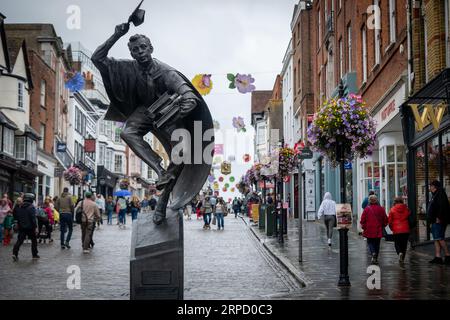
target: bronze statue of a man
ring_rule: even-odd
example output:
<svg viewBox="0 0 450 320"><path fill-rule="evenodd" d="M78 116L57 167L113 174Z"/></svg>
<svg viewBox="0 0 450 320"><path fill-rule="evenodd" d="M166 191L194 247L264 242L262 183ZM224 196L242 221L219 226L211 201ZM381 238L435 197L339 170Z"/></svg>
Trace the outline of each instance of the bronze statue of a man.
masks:
<svg viewBox="0 0 450 320"><path fill-rule="evenodd" d="M186 77L176 70L152 57L153 49L150 39L143 35L135 35L130 37L128 45L133 60L117 60L107 56L110 49L129 29L129 23L124 23L116 26L114 34L103 44L98 47L92 56L91 59L100 72L110 101L110 105L104 119L107 120L125 122L121 133L121 137L133 151L137 155L155 171L159 178L156 186L158 190L164 189L158 202L153 221L158 224L163 221L170 194L174 187L184 165L171 163L166 170L161 165L162 159L143 138L147 133L152 132L162 144L170 158L172 149L179 141L171 141L171 135L176 128L192 128L192 122L203 119L201 114L207 113L207 123L211 118L207 106L201 96ZM157 123L153 114L149 113L149 107L158 103L166 95L177 95L176 106L164 121Z"/></svg>

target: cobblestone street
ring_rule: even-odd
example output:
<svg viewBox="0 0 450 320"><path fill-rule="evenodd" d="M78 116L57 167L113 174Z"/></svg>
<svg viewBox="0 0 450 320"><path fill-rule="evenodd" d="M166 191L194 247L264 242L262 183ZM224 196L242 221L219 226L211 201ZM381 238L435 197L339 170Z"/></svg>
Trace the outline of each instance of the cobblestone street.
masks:
<svg viewBox="0 0 450 320"><path fill-rule="evenodd" d="M229 215L224 222L225 230L218 232L213 224L211 230L202 230L203 220L195 220L195 216L190 220L185 221L185 299L189 300L194 299L276 299L280 296L286 297L302 290L299 283L282 267L256 239L242 219Z"/></svg>
<svg viewBox="0 0 450 320"><path fill-rule="evenodd" d="M94 237L95 247L90 254L83 254L81 246L81 234L80 227L75 223L71 243L71 249L61 250L59 244L59 230L53 233L54 244L38 244L40 259L36 261L31 259L31 244L24 243L20 249L18 262L13 262L11 256L16 237L9 247L0 246L0 280L1 286L0 299L56 299L60 300L83 299L129 299L129 266L131 231L131 218L127 217L127 227L121 231L116 224L116 220L110 225L103 224L99 230L95 230ZM66 269L72 265L80 266L81 275L81 289L67 289L67 280L70 275Z"/></svg>

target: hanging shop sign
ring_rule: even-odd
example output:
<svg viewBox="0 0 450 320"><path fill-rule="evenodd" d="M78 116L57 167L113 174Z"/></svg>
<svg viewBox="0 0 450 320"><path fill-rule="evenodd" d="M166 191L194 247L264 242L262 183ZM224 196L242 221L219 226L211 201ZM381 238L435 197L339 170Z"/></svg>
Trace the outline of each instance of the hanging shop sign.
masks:
<svg viewBox="0 0 450 320"><path fill-rule="evenodd" d="M411 108L416 122L416 130L419 132L424 130L424 128L431 124L436 132L439 128L442 120L448 105L443 103L435 105L431 104L424 104L423 109L421 115L419 112L419 104L411 104L407 105Z"/></svg>
<svg viewBox="0 0 450 320"><path fill-rule="evenodd" d="M311 159L313 157L313 153L311 149L307 147L305 147L301 149L298 149L298 158L301 159Z"/></svg>
<svg viewBox="0 0 450 320"><path fill-rule="evenodd" d="M87 153L95 153L96 149L96 140L94 139L85 139L84 147L85 149L84 151Z"/></svg>
<svg viewBox="0 0 450 320"><path fill-rule="evenodd" d="M65 143L57 142L57 152L66 152L67 146L67 144Z"/></svg>

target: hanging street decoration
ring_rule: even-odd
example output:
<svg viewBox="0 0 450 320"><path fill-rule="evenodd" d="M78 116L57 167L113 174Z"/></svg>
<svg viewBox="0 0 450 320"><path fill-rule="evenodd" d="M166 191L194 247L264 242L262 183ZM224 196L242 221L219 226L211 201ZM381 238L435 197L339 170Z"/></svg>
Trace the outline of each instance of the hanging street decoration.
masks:
<svg viewBox="0 0 450 320"><path fill-rule="evenodd" d="M229 180L230 182L234 182L235 180L234 176L230 176Z"/></svg>
<svg viewBox="0 0 450 320"><path fill-rule="evenodd" d="M228 75L227 73L227 78L230 82L229 87L231 89L236 89L236 87L238 91L243 94L254 91L256 89L254 85L252 84L256 81L255 80L250 74L246 75L237 73L236 75L229 73Z"/></svg>
<svg viewBox="0 0 450 320"><path fill-rule="evenodd" d="M231 163L226 161L223 161L221 165L221 173L225 175L227 175L231 173Z"/></svg>
<svg viewBox="0 0 450 320"><path fill-rule="evenodd" d="M208 177L208 181L211 183L213 183L215 179L216 178L212 175L209 175Z"/></svg>
<svg viewBox="0 0 450 320"><path fill-rule="evenodd" d="M229 190L232 192L235 192L235 187L233 187Z"/></svg>
<svg viewBox="0 0 450 320"><path fill-rule="evenodd" d="M220 181L218 182L223 182L224 180L225 179L221 176L221 178L220 176L218 180Z"/></svg>
<svg viewBox="0 0 450 320"><path fill-rule="evenodd" d="M230 162L234 162L236 158L235 157L234 155L230 155L229 157L228 155L228 161Z"/></svg>
<svg viewBox="0 0 450 320"><path fill-rule="evenodd" d="M250 155L248 154L244 154L243 158L244 162L249 162L251 159Z"/></svg>
<svg viewBox="0 0 450 320"><path fill-rule="evenodd" d="M68 91L75 92L76 92L84 89L85 84L85 80L81 74L80 72L70 71L65 74L65 87L70 90Z"/></svg>
<svg viewBox="0 0 450 320"><path fill-rule="evenodd" d="M228 188L230 187L229 183L225 183L224 187L225 185L225 188L229 189Z"/></svg>
<svg viewBox="0 0 450 320"><path fill-rule="evenodd" d="M209 94L211 92L213 85L213 83L211 79L211 74L197 74L191 81L193 85L201 95L205 96Z"/></svg>
<svg viewBox="0 0 450 320"><path fill-rule="evenodd" d="M227 192L227 188L225 187L223 187L222 190L223 192Z"/></svg>
<svg viewBox="0 0 450 320"><path fill-rule="evenodd" d="M220 122L216 120L213 120L213 126L215 130L219 130L220 128Z"/></svg>
<svg viewBox="0 0 450 320"><path fill-rule="evenodd" d="M232 123L234 128L238 129L237 130L237 132L246 132L246 130L244 120L243 118L239 116L240 117L233 117Z"/></svg>

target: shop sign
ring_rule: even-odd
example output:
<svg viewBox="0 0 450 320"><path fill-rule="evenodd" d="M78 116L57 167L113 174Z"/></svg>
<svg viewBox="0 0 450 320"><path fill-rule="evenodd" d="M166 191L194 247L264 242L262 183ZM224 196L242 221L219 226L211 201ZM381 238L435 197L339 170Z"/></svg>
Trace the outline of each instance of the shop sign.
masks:
<svg viewBox="0 0 450 320"><path fill-rule="evenodd" d="M399 106L404 102L405 98L405 84L403 84L396 92L392 98L380 109L380 111L376 113L375 118L377 124L376 127L376 131L378 132L396 116L399 112Z"/></svg>
<svg viewBox="0 0 450 320"><path fill-rule="evenodd" d="M94 139L85 139L84 144L84 148L86 153L95 153L96 149L96 140Z"/></svg>
<svg viewBox="0 0 450 320"><path fill-rule="evenodd" d="M346 161L345 160L344 167L346 170L351 170L352 168L352 162Z"/></svg>
<svg viewBox="0 0 450 320"><path fill-rule="evenodd" d="M337 225L337 229L347 229L351 228L352 224L352 215L351 204L346 203L344 204L336 204L336 209Z"/></svg>
<svg viewBox="0 0 450 320"><path fill-rule="evenodd" d="M416 130L420 132L426 127L431 124L436 132L438 130L448 105L443 103L435 105L431 104L424 104L422 114L419 114L419 104L409 104L416 122Z"/></svg>
<svg viewBox="0 0 450 320"><path fill-rule="evenodd" d="M57 152L66 152L67 146L67 144L65 143L57 142Z"/></svg>
<svg viewBox="0 0 450 320"><path fill-rule="evenodd" d="M305 202L305 211L308 212L314 212L314 215L316 210L315 205L315 189L314 172L311 170L306 170L305 173Z"/></svg>
<svg viewBox="0 0 450 320"><path fill-rule="evenodd" d="M311 159L313 157L313 153L312 150L307 147L304 148L299 150L298 157L300 159Z"/></svg>

